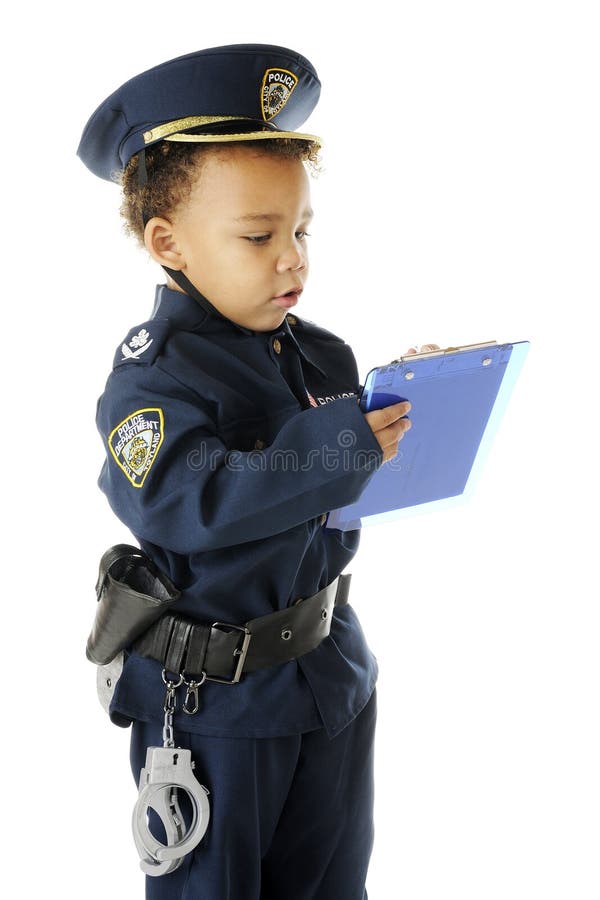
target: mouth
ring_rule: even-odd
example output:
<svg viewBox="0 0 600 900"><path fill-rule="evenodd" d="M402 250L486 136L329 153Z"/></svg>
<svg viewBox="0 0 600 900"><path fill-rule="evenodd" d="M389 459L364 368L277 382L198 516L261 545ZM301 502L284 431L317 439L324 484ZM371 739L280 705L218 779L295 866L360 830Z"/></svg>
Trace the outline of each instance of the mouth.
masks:
<svg viewBox="0 0 600 900"><path fill-rule="evenodd" d="M272 302L283 308L290 308L296 305L302 292L302 287L295 287L285 293L273 298Z"/></svg>

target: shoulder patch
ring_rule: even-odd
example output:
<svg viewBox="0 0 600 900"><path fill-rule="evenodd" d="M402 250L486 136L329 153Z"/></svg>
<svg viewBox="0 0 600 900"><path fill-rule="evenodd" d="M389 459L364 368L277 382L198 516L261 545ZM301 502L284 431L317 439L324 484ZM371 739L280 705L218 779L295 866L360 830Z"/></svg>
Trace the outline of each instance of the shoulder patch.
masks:
<svg viewBox="0 0 600 900"><path fill-rule="evenodd" d="M131 329L125 339L117 350L113 363L113 369L125 363L138 365L142 364L147 365L152 363L157 357L169 333L170 324L168 319L152 319Z"/></svg>
<svg viewBox="0 0 600 900"><path fill-rule="evenodd" d="M141 488L156 458L164 437L164 420L163 411L159 408L144 408L131 413L113 429L108 438L108 443L112 456L119 467L134 487Z"/></svg>
<svg viewBox="0 0 600 900"><path fill-rule="evenodd" d="M291 330L301 329L302 331L315 337L345 343L343 338L307 319L301 318L295 315L286 317Z"/></svg>

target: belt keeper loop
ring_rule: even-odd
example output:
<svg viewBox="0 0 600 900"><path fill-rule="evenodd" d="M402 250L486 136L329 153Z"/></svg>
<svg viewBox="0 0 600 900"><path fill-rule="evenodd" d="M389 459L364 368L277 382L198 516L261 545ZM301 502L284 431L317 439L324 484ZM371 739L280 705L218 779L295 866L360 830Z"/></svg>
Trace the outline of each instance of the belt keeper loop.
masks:
<svg viewBox="0 0 600 900"><path fill-rule="evenodd" d="M186 661L186 670L194 673L199 676L204 669L206 657L211 631L210 626L196 621L192 629L189 640Z"/></svg>
<svg viewBox="0 0 600 900"><path fill-rule="evenodd" d="M151 651L154 658L158 660L162 660L166 657L174 627L177 621L176 616L167 614L160 618L157 622L154 628L150 631L151 637Z"/></svg>
<svg viewBox="0 0 600 900"><path fill-rule="evenodd" d="M192 627L191 623L179 619L175 621L164 659L164 667L167 671L175 673L179 675L185 667L184 662L189 638Z"/></svg>

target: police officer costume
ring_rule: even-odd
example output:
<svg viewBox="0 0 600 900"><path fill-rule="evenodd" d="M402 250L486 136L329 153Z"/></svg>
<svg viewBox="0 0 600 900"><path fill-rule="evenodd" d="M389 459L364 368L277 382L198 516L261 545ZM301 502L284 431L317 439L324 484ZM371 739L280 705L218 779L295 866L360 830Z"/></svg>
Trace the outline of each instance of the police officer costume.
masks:
<svg viewBox="0 0 600 900"><path fill-rule="evenodd" d="M175 872L147 880L147 897L216 900L333 900L361 900L373 841L373 747L378 667L348 597L350 575L340 575L358 549L360 532L326 528L326 511L354 502L383 460L383 451L358 406L358 371L352 348L337 335L293 313L271 332L253 331L228 319L180 273L167 270L186 293L158 285L150 319L134 326L119 344L96 416L107 454L98 482L116 515L128 526L144 552L181 592L170 611L126 648L123 669L110 700L111 721L132 728L131 767L137 784L147 746L160 744L164 692L163 671L202 674L202 684L175 717L177 744L192 751L197 779L210 790L211 821L203 840ZM310 61L288 48L253 44L206 49L162 64L128 81L97 108L85 128L77 154L94 174L111 181L135 153L140 154L139 177L145 179L144 149L161 140L222 142L284 136L314 139L297 131L319 100L320 83ZM253 622L269 618L269 630L248 639ZM311 625L298 618L303 605L312 613ZM308 632L313 650L301 642Z"/></svg>

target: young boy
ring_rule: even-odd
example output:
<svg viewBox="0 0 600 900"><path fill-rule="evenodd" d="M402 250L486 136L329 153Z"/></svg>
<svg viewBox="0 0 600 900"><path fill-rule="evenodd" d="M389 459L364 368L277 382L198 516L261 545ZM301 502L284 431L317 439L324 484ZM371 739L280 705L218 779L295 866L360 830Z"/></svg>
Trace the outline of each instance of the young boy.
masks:
<svg viewBox="0 0 600 900"><path fill-rule="evenodd" d="M204 838L173 872L146 880L146 897L206 900L362 900L373 841L373 761L377 666L348 597L349 576L338 577L357 551L361 531L326 529L326 511L356 501L375 470L397 452L410 404L401 403L364 415L357 404L358 372L352 349L340 337L295 314L308 274L307 238L312 214L305 162L316 163L319 139L295 131L318 101L320 85L310 61L286 48L254 44L212 48L169 61L130 80L101 104L87 124L77 153L100 178L121 179L127 225L167 273L167 284L158 286L151 319L132 328L119 346L96 416L107 452L99 482L117 516L131 529L142 549L182 592L168 614L130 646L109 707L112 721L132 726L131 767L137 784L148 746L162 746L164 679L184 675L186 696L174 716L175 746L191 749L197 779L210 791L210 821ZM191 812L184 795L180 804L187 821Z"/></svg>

